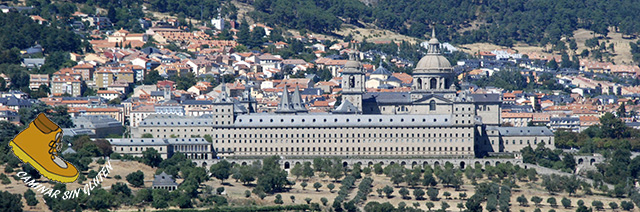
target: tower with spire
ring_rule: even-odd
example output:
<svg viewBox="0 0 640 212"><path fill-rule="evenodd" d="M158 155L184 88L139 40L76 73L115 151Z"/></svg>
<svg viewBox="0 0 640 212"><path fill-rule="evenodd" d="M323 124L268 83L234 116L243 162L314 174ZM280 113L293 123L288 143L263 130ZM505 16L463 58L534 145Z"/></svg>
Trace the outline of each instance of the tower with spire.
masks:
<svg viewBox="0 0 640 212"><path fill-rule="evenodd" d="M357 113L362 113L363 103L363 96L366 91L365 88L365 71L361 63L355 60L353 56L351 56L350 61L346 62L344 68L342 72L342 101L344 102L348 101L349 102L358 109Z"/></svg>
<svg viewBox="0 0 640 212"><path fill-rule="evenodd" d="M284 114L290 114L295 113L297 112L290 98L287 85L285 85L283 90L281 99L275 112L277 113Z"/></svg>
<svg viewBox="0 0 640 212"><path fill-rule="evenodd" d="M235 118L234 109L234 102L232 98L228 94L226 90L226 84L222 82L221 88L221 92L218 97L214 100L213 105L213 116L215 125L220 126L232 126L234 122Z"/></svg>

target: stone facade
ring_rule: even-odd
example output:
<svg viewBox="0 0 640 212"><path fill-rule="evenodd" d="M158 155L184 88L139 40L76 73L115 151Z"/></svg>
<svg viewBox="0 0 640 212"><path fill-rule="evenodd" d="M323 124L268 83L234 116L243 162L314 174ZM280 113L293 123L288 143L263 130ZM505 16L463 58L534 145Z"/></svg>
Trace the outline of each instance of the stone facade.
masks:
<svg viewBox="0 0 640 212"><path fill-rule="evenodd" d="M343 104L331 113L308 113L302 102L297 87L291 96L286 85L275 113L252 113L240 101L252 101L246 97L241 100L229 97L224 86L220 96L213 102L212 113L196 117L189 117L173 115L163 115L151 116L141 121L139 125L131 130L134 138L148 133L158 140L173 137L182 138L209 135L213 138L213 149L219 158L257 158L275 155L286 157L306 158L324 156L335 156L343 158L361 157L374 158L468 158L481 157L491 152L515 151L516 146L505 148L492 146L486 131L487 127L499 126L501 122L501 94L472 94L467 91L456 92L453 82L454 73L448 60L440 55L438 39L432 39L429 43L429 52L417 65L411 92L385 92L367 93L365 87L365 74L360 63L356 61L346 61L342 74Z"/></svg>

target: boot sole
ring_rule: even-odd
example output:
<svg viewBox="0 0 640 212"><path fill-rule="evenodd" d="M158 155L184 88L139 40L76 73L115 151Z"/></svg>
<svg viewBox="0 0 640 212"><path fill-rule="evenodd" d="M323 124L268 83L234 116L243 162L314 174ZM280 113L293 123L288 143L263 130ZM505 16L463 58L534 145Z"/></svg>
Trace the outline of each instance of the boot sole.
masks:
<svg viewBox="0 0 640 212"><path fill-rule="evenodd" d="M75 176L70 177L62 176L48 171L38 163L18 146L12 140L9 144L12 148L14 154L20 159L24 162L29 164L33 166L41 175L51 180L56 181L63 183L68 183L73 182L78 178L78 174L77 172Z"/></svg>

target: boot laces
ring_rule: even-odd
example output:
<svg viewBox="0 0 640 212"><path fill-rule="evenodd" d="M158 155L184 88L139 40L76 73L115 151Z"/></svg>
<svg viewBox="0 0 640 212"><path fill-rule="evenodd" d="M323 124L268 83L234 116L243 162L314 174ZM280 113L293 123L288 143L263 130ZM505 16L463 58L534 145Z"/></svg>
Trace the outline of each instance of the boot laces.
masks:
<svg viewBox="0 0 640 212"><path fill-rule="evenodd" d="M50 155L51 153L51 158L52 160L56 158L61 151L62 147L60 144L61 142L61 133L57 133L55 140L51 140L49 143L50 150L48 151Z"/></svg>

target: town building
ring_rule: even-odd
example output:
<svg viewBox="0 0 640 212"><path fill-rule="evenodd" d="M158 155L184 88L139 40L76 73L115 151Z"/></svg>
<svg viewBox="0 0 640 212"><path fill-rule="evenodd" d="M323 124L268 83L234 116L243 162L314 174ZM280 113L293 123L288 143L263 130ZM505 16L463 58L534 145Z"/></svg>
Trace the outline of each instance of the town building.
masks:
<svg viewBox="0 0 640 212"><path fill-rule="evenodd" d="M172 176L163 171L162 173L158 175L154 175L154 180L152 184L152 188L155 189L163 189L167 190L172 191L176 190L178 188L178 184L175 181Z"/></svg>

